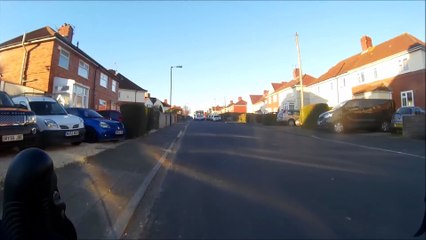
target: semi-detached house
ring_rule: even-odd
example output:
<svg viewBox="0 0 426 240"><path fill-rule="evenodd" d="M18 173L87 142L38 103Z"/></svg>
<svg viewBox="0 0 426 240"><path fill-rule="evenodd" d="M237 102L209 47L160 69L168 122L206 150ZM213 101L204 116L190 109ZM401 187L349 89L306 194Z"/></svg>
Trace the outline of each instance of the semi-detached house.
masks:
<svg viewBox="0 0 426 240"><path fill-rule="evenodd" d="M326 102L329 106L334 106L343 101L355 98L378 98L393 99L395 103L396 107L405 106L419 106L425 109L425 43L413 36L407 33L403 34L375 46L373 45L372 40L368 35L361 38L361 52L339 62L316 80L306 87L306 91L310 92L310 103Z"/></svg>
<svg viewBox="0 0 426 240"><path fill-rule="evenodd" d="M100 110L105 109L117 109L118 95L119 85L115 75L100 64L79 48L79 46L72 43L73 35L73 27L69 24L64 24L56 31L47 26L22 35L0 44L0 69L2 86L11 85L21 87L22 91L33 89L38 92L44 92L53 95L58 101L66 106L92 108Z"/></svg>

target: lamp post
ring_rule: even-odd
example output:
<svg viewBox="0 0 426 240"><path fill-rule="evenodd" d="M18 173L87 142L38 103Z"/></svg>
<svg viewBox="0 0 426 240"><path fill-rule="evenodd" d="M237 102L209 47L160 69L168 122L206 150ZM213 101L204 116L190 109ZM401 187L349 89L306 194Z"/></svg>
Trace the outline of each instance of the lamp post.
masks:
<svg viewBox="0 0 426 240"><path fill-rule="evenodd" d="M180 65L176 66L171 66L170 69L170 110L169 108L170 114L170 127L172 124L172 79L173 75L172 72L173 68L182 68L182 66Z"/></svg>

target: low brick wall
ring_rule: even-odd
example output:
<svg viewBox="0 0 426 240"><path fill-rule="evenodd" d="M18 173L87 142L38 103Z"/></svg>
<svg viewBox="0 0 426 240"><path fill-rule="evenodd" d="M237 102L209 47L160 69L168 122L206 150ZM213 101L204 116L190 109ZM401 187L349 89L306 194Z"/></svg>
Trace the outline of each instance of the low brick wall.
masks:
<svg viewBox="0 0 426 240"><path fill-rule="evenodd" d="M422 115L408 116L404 116L403 119L403 128L402 133L404 137L421 139L425 139L425 117L426 115Z"/></svg>

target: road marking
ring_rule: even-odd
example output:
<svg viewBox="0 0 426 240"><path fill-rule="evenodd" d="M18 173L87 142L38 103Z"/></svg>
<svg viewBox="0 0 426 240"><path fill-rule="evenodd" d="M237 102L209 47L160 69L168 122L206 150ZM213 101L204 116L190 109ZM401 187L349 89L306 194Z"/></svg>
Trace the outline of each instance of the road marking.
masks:
<svg viewBox="0 0 426 240"><path fill-rule="evenodd" d="M314 135L311 135L311 137L322 141L326 141L331 142L343 144L354 146L367 149L372 150L382 151L392 153L409 156L418 158L425 159L426 157L424 156L413 154L397 151L392 150L383 148L373 147L357 144L347 142L336 140L332 140L318 137Z"/></svg>
<svg viewBox="0 0 426 240"><path fill-rule="evenodd" d="M108 236L107 238L115 239L119 239L123 235L126 228L133 214L146 192L150 184L160 168L171 152L177 141L185 134L187 125L182 132L182 129L176 138L172 142L162 155L160 159L157 163L150 171L131 199L129 201L125 209L118 217L112 229L108 230L107 234Z"/></svg>

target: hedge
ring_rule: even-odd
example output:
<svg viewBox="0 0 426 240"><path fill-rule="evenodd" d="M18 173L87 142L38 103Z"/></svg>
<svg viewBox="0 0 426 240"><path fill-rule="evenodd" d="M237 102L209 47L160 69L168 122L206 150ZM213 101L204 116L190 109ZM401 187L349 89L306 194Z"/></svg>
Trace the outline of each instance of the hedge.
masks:
<svg viewBox="0 0 426 240"><path fill-rule="evenodd" d="M328 105L325 103L319 103L317 104L313 104L304 106L302 110L301 118L302 117L301 121L302 125L301 127L304 128L313 129L317 127L317 120L320 114L324 113L330 109Z"/></svg>
<svg viewBox="0 0 426 240"><path fill-rule="evenodd" d="M263 114L262 123L264 125L277 125L277 120L276 122L277 116L277 114L275 113L269 113L267 114Z"/></svg>
<svg viewBox="0 0 426 240"><path fill-rule="evenodd" d="M147 112L144 103L125 103L119 107L123 117L123 123L126 129L127 138L133 138L138 137L144 135L147 131Z"/></svg>

